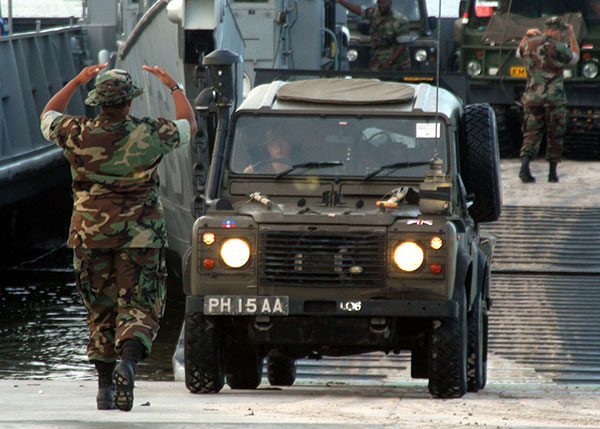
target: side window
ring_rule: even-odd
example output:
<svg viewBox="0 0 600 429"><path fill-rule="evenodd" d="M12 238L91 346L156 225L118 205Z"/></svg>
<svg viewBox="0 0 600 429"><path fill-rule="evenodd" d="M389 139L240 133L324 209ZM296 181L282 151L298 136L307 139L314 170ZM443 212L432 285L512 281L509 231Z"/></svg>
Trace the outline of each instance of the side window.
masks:
<svg viewBox="0 0 600 429"><path fill-rule="evenodd" d="M420 20L421 16L418 1L414 0L392 0L392 9L396 10L406 17L408 21L414 22Z"/></svg>

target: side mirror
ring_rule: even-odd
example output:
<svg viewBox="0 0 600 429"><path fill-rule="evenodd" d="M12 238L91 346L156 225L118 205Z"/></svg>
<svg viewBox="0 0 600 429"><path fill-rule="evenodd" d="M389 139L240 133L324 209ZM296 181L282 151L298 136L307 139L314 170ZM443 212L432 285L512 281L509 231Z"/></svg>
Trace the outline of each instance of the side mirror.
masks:
<svg viewBox="0 0 600 429"><path fill-rule="evenodd" d="M428 26L430 31L434 31L437 27L437 17L431 16L432 17L428 17Z"/></svg>

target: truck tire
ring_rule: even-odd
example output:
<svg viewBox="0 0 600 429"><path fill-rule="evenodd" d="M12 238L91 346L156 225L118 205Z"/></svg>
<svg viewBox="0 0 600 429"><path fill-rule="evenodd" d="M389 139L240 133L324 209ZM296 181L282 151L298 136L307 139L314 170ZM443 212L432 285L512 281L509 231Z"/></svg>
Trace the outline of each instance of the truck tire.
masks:
<svg viewBox="0 0 600 429"><path fill-rule="evenodd" d="M268 380L271 386L290 386L294 384L296 377L296 365L295 360L282 356L269 356L267 360L267 374Z"/></svg>
<svg viewBox="0 0 600 429"><path fill-rule="evenodd" d="M461 162L463 179L467 192L474 195L475 200L469 211L473 219L477 222L491 222L497 220L501 214L502 204L502 193L498 141L495 116L493 109L488 103L467 105L463 114Z"/></svg>
<svg viewBox="0 0 600 429"><path fill-rule="evenodd" d="M257 388L260 384L262 379L263 363L263 359L258 350L247 344L233 346L227 351L226 364L226 375L227 383L231 389L241 389L252 390Z"/></svg>
<svg viewBox="0 0 600 429"><path fill-rule="evenodd" d="M467 322L465 289L463 285L457 286L455 288L454 298L458 303L458 318L444 318L433 322L430 340L429 371L429 380L428 387L431 394L437 398L460 398L467 392Z"/></svg>
<svg viewBox="0 0 600 429"><path fill-rule="evenodd" d="M204 316L201 312L186 314L185 322L184 345L185 377L186 386L191 393L217 393L224 387L224 376L221 355L221 342L219 326L214 318Z"/></svg>
<svg viewBox="0 0 600 429"><path fill-rule="evenodd" d="M500 105L494 105L493 108L495 114L498 139L499 154L500 158L518 158L519 156L522 142L521 125L516 113L506 106Z"/></svg>

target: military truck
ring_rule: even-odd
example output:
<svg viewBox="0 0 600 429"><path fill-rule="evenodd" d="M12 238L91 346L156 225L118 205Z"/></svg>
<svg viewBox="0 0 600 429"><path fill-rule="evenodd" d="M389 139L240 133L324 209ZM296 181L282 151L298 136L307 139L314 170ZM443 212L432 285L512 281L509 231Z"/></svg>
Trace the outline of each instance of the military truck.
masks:
<svg viewBox="0 0 600 429"><path fill-rule="evenodd" d="M502 0L498 1L464 0L460 3L460 32L457 40L459 57L458 69L469 74L471 103L489 102L495 110L500 141L500 150L503 157L518 156L522 140L521 128L522 108L520 101L525 85L526 74L521 60L515 57L515 49L528 28L537 28L543 31L543 24L549 16L560 16L573 25L581 50L581 56L578 64L567 68L564 73L568 104L568 119L564 150L565 157L576 159L600 159L600 146L597 142L600 126L598 113L600 104L594 92L600 82L599 68L600 52L600 0L575 0L566 2L559 0Z"/></svg>
<svg viewBox="0 0 600 429"><path fill-rule="evenodd" d="M427 84L406 84L369 79L328 78L273 82L255 87L231 116L227 114L234 86L227 82L228 68L238 60L229 52L214 52L204 59L214 80L195 101L198 112L219 108L219 122L203 197L206 212L193 225L192 249L184 261L186 304L184 335L185 384L192 393L218 393L226 382L233 389L256 389L261 382L265 357L269 384L287 387L295 382L297 358L348 355L378 351L393 353L411 350L411 376L429 379L429 390L434 397L454 398L485 387L486 377L491 241L480 234L479 223L497 220L501 210L501 188L494 111L486 104L465 105L448 90ZM270 150L273 138L280 139L280 151Z"/></svg>
<svg viewBox="0 0 600 429"><path fill-rule="evenodd" d="M436 27L436 17L428 17L426 0L392 0L392 8L405 16L409 22L410 31L405 41L409 44L409 48L411 64L411 70L418 71L432 72L436 70L438 51L437 42L433 39L432 34ZM371 43L369 31L370 27L369 21L347 11L347 26L350 33L350 38L347 57L351 60L350 65L350 70L369 70ZM371 7L377 7L376 0L357 0L352 2L364 8Z"/></svg>

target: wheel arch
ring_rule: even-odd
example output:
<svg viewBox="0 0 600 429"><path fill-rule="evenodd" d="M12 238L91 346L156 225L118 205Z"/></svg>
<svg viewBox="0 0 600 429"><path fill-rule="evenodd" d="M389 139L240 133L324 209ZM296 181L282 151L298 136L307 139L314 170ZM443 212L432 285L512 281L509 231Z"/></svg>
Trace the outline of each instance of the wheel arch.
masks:
<svg viewBox="0 0 600 429"><path fill-rule="evenodd" d="M460 248L457 253L456 269L454 283L454 290L456 286L461 284L465 286L465 290L467 297L467 304L470 305L471 299L471 290L473 267L473 259L471 255L464 249Z"/></svg>

